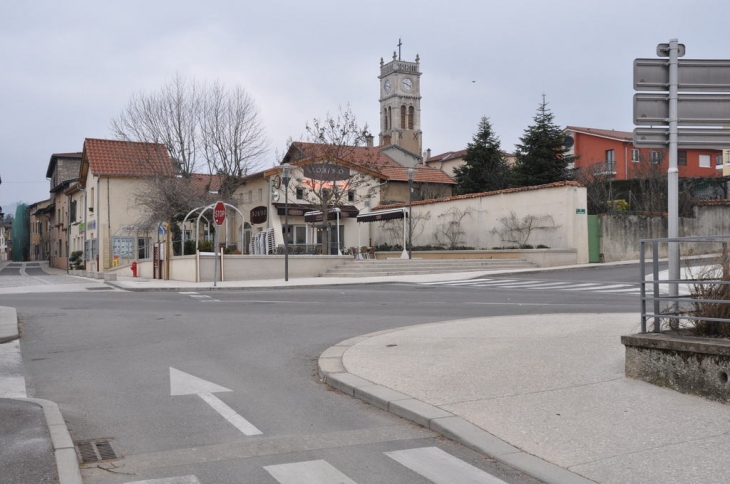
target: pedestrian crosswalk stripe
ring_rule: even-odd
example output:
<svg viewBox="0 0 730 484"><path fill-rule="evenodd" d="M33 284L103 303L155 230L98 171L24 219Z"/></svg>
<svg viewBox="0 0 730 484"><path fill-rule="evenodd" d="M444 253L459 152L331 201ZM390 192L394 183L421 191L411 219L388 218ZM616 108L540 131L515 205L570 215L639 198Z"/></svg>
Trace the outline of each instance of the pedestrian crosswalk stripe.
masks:
<svg viewBox="0 0 730 484"><path fill-rule="evenodd" d="M386 456L435 484L506 484L504 481L436 447L426 447L382 453ZM315 460L271 465L262 467L280 484L358 484L325 460ZM125 482L125 484L201 484L195 475L184 476Z"/></svg>
<svg viewBox="0 0 730 484"><path fill-rule="evenodd" d="M195 475L190 475L186 476L175 477L138 481L131 481L124 484L201 484Z"/></svg>
<svg viewBox="0 0 730 484"><path fill-rule="evenodd" d="M634 287L627 287L629 288L619 289L605 289L601 288L600 290L596 290L595 292L614 293L634 293L639 294L640 292L640 288Z"/></svg>
<svg viewBox="0 0 730 484"><path fill-rule="evenodd" d="M408 468L428 479L435 484L450 484L454 483L467 484L507 484L503 481L451 455L436 447L421 448L404 450L384 453L388 456Z"/></svg>
<svg viewBox="0 0 730 484"><path fill-rule="evenodd" d="M596 282L579 282L561 281L529 280L503 279L493 279L474 279L451 281L421 283L418 285L426 285L433 286L437 285L453 287L468 287L510 289L524 289L570 291L588 291L602 293L627 294L631 295L640 294L640 287L626 283L615 284Z"/></svg>
<svg viewBox="0 0 730 484"><path fill-rule="evenodd" d="M270 474L281 484L357 484L326 461L322 460L266 466L263 468Z"/></svg>
<svg viewBox="0 0 730 484"><path fill-rule="evenodd" d="M580 284L576 284L570 287L563 289L569 291L583 290L587 288L592 288L590 289L596 288L601 286L603 284L597 283L584 283Z"/></svg>
<svg viewBox="0 0 730 484"><path fill-rule="evenodd" d="M212 296L200 294L196 292L179 292L179 294L189 296L201 302L219 302L219 300L213 298Z"/></svg>

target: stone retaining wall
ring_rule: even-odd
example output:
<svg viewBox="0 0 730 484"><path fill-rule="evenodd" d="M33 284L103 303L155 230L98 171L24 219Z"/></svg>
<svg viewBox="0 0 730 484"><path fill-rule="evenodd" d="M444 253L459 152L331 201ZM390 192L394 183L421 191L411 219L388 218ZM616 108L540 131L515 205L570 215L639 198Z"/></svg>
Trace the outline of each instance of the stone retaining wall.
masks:
<svg viewBox="0 0 730 484"><path fill-rule="evenodd" d="M692 337L673 333L651 333L622 336L621 340L626 349L625 370L626 376L681 392L700 396L725 403L730 403L730 340L725 339Z"/></svg>

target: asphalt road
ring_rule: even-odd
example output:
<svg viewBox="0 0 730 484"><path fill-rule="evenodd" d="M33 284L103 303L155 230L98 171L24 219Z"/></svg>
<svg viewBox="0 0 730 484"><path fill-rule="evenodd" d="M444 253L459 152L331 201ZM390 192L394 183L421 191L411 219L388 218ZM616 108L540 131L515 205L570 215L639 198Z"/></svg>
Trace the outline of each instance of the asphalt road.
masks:
<svg viewBox="0 0 730 484"><path fill-rule="evenodd" d="M405 466L394 452L437 448L496 477L501 483L528 484L537 481L399 418L333 390L318 381L315 362L325 349L343 340L376 331L417 324L476 317L527 314L539 315L550 312L638 311L639 299L635 294L599 292L600 288L633 283L639 276L635 265L611 268L538 273L499 277L473 284L389 284L285 290L222 291L205 293L130 293L118 291L0 295L0 305L16 307L22 326L21 346L29 395L58 402L74 441L109 439L118 459L83 465L85 483L129 483L176 477L183 479L167 483L293 483L308 472L322 472L324 483L434 483ZM423 463L433 460L433 449L417 454ZM567 283L540 288L536 280Z"/></svg>

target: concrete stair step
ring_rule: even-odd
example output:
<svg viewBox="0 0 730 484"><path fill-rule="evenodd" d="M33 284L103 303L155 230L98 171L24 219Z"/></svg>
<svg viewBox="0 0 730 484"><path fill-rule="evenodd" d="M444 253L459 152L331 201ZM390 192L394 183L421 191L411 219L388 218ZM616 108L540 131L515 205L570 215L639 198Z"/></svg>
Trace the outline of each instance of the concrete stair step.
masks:
<svg viewBox="0 0 730 484"><path fill-rule="evenodd" d="M320 276L325 277L374 277L400 275L410 275L444 273L481 271L497 269L526 268L535 267L535 265L523 259L493 259L485 260L473 259L429 260L395 260L377 260L351 261L332 269Z"/></svg>

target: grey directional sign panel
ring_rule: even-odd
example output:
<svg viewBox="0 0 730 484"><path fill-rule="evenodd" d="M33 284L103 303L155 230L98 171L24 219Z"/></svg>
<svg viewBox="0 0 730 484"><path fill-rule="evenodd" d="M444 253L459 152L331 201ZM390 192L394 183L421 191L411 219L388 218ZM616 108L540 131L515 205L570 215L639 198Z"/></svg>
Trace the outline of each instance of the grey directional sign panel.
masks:
<svg viewBox="0 0 730 484"><path fill-rule="evenodd" d="M680 59L678 63L678 90L683 91L708 92L725 92L730 91L730 60L702 60ZM634 59L634 90L641 91L669 91L669 62L665 59Z"/></svg>
<svg viewBox="0 0 730 484"><path fill-rule="evenodd" d="M712 129L690 128L678 128L678 147L685 149L697 148L716 149L730 149L730 129L724 129L720 128ZM668 147L669 139L669 130L666 126L657 128L635 128L633 146L640 148L664 148Z"/></svg>
<svg viewBox="0 0 730 484"><path fill-rule="evenodd" d="M687 126L730 126L730 94L679 94L677 102L677 119L678 125ZM643 94L639 93L634 95L633 107L634 125L668 125L669 107L667 94Z"/></svg>

